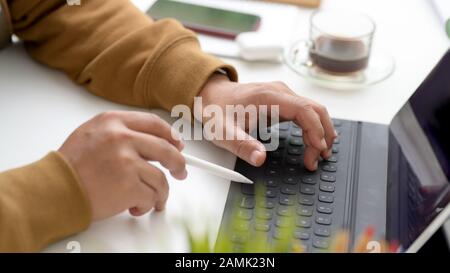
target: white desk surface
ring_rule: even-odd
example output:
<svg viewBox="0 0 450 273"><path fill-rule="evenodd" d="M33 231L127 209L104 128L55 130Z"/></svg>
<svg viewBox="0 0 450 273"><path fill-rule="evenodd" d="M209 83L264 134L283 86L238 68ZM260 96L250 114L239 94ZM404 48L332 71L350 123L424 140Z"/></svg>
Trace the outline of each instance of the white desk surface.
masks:
<svg viewBox="0 0 450 273"><path fill-rule="evenodd" d="M239 70L241 82L282 80L299 94L316 100L327 106L331 114L335 117L376 122L387 124L448 48L449 44L439 20L425 0L373 0L323 0L323 7L350 8L365 12L374 18L377 23L375 46L389 51L396 59L396 71L387 81L359 91L333 91L308 84L283 65L275 64L253 64L235 60L229 60ZM98 113L114 109L132 109L97 98L74 84L63 74L39 65L28 56L19 44L0 52L0 138L0 171L35 161L51 150L57 149L71 132L81 124ZM104 221L95 223L86 231L50 246L46 251L55 252L68 252L65 245L70 241L80 241L82 251L133 252L182 252L188 250L183 230L179 225L180 219L186 219L198 230L209 228L213 240L218 231L229 186L229 181L211 176L197 169L189 168L188 179L181 182L168 178L171 188L167 210L161 213L152 213L139 218L134 218L125 213ZM234 156L204 141L187 143L186 152L233 169L235 161ZM307 37L309 9L299 9L297 27L292 37ZM153 1L133 1L143 10ZM170 115L161 111L155 111L168 121ZM226 1L228 5L240 6L233 1ZM215 1L204 1L214 5Z"/></svg>

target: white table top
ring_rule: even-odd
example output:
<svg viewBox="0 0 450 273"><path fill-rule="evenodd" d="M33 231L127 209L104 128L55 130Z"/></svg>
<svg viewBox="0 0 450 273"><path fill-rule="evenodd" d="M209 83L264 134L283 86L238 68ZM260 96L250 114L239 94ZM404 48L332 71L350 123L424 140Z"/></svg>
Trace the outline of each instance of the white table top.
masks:
<svg viewBox="0 0 450 273"><path fill-rule="evenodd" d="M389 79L377 85L357 91L333 91L311 85L281 64L246 63L238 60L229 60L239 70L241 82L282 80L300 95L309 97L327 106L331 114L335 117L376 122L387 124L448 48L449 42L443 31L443 27L426 0L373 0L323 0L323 7L352 8L369 14L377 23L375 46L389 51L396 58L396 71ZM0 171L34 161L45 155L48 151L57 149L71 132L81 124L98 113L114 109L134 109L102 100L92 95L73 83L65 75L37 64L28 56L19 44L0 52L0 123L2 127L0 137ZM135 252L171 252L188 250L183 230L179 224L181 219L187 219L196 230L210 229L212 240L216 236L220 223L230 181L211 176L195 168L188 168L189 175L187 180L180 182L168 177L171 189L166 211L134 218L125 213L104 221L93 224L87 231L63 240L49 247L47 251L68 252L65 245L70 241L80 241L82 251ZM187 142L186 152L233 169L235 160L234 156L204 141ZM309 9L299 9L297 26L292 37L307 37ZM141 1L133 0L141 9L147 8L153 0ZM168 120L170 115L161 111L153 111ZM226 5L237 7L235 1L227 1ZM212 5L216 1L206 1Z"/></svg>

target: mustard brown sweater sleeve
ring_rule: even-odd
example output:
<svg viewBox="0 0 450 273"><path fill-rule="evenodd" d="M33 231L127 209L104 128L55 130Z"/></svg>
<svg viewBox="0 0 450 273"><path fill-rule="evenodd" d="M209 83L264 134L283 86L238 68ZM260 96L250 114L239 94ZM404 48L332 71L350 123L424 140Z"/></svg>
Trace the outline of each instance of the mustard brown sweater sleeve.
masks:
<svg viewBox="0 0 450 273"><path fill-rule="evenodd" d="M73 80L84 86L94 94L119 103L148 108L161 108L169 110L175 105L180 104L192 106L194 97L200 90L212 73L220 68L227 71L231 79L237 80L237 75L235 70L218 59L202 52L195 34L184 28L175 20L163 20L155 22L139 10L128 0L81 0L81 6L68 6L65 0L9 0L10 14L14 33L23 41L29 53L39 62L66 72Z"/></svg>
<svg viewBox="0 0 450 273"><path fill-rule="evenodd" d="M36 251L41 249L49 243L85 229L90 224L91 212L87 196L82 190L72 169L58 153L52 152L42 159L32 164L17 169L13 169L0 174L0 252Z"/></svg>
<svg viewBox="0 0 450 273"><path fill-rule="evenodd" d="M148 108L156 107L170 110L174 105L181 104L192 106L194 96L198 94L210 75L219 68L225 70L233 81L238 79L236 71L216 58L203 53L194 34L173 20L163 20L155 22L137 9L127 0L81 0L81 6L68 6L65 0L0 0L7 7L13 31L23 41L28 52L37 61L64 72L77 83L84 86L92 93L118 103ZM0 251L38 251L50 242L85 229L91 220L89 205L75 174L59 154L53 152L43 159L25 167L0 173Z"/></svg>

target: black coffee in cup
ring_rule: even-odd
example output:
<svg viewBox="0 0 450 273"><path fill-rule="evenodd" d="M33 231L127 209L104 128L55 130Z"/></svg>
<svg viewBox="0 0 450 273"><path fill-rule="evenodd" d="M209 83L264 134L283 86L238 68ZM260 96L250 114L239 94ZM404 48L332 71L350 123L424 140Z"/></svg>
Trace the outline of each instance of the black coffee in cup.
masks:
<svg viewBox="0 0 450 273"><path fill-rule="evenodd" d="M346 39L334 37L322 36L318 36L309 52L312 61L316 66L328 72L340 74L351 73L360 71L366 68L368 64L370 49L362 42L358 40Z"/></svg>

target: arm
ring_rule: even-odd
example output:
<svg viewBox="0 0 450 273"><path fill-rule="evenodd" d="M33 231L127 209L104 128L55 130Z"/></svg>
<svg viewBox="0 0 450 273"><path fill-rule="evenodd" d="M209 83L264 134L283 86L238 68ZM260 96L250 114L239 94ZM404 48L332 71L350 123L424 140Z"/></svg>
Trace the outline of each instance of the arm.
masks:
<svg viewBox="0 0 450 273"><path fill-rule="evenodd" d="M31 56L43 64L63 71L71 78L95 94L118 103L148 108L158 107L170 110L174 104L192 105L193 97L199 92L211 74L219 68L226 70L232 80L236 80L237 76L235 70L218 59L202 52L194 33L184 28L175 20L163 20L154 22L127 0L81 0L81 6L68 6L64 0L8 0L14 33L24 42Z"/></svg>
<svg viewBox="0 0 450 273"><path fill-rule="evenodd" d="M182 103L191 106L193 99L216 69L221 68L226 70L232 79L236 79L236 71L215 58L202 53L194 34L171 19L155 23L126 0L82 0L82 7L69 7L63 0L1 0L5 7L8 3L14 33L24 42L30 55L43 64L63 71L71 78L97 95L121 103L144 107L158 107L169 109L174 105ZM163 206L167 193L156 194L154 190L139 191L149 193L138 199L132 192L125 198L116 197L121 203L115 207L105 201L113 198L98 196L93 181L109 183L118 179L101 173L102 167L93 166L108 159L101 158L88 165L84 159L79 163L73 155L77 152L87 154L85 159L104 155L97 151L104 145L108 145L108 151L121 154L111 157L120 159L124 149L133 153L133 148L97 143L93 152L79 148L85 144L92 144L95 140L82 140L72 136L58 153L52 153L40 161L24 167L0 173L0 251L36 251L56 240L87 228L92 220L104 218L128 209L134 215L141 215L153 207L145 202L154 202L158 195L157 209ZM149 184L159 182L160 186L152 188L159 193L166 183L164 176L155 168L144 166L138 156L131 158L133 165L140 164L139 172L153 177ZM136 176L132 170L126 170L119 174L125 178L125 174L130 173L123 184L126 189L142 186L140 182L126 186ZM109 119L95 118L93 122L99 135ZM122 126L120 130L114 129L112 134L124 135ZM151 147L157 147L161 141L148 141ZM172 166L167 163L167 168L181 168L182 163ZM156 118L148 118L154 129L162 127L151 123ZM117 162L110 169L120 169L121 163ZM111 194L125 191L112 189ZM138 203L132 201L141 199L146 200ZM164 160L174 159L168 156Z"/></svg>
<svg viewBox="0 0 450 273"><path fill-rule="evenodd" d="M147 113L128 112L109 112L98 115L75 130L57 152L53 152L37 162L24 167L0 173L0 252L9 251L37 251L57 240L81 231L87 228L91 222L107 218L127 210L134 216L141 216L153 209L160 210L164 209L167 200L169 188L165 175L159 168L147 161L158 161L175 179L184 179L187 175L184 159L180 152L184 147L181 141L173 137L175 133L169 125L155 115Z"/></svg>
<svg viewBox="0 0 450 273"><path fill-rule="evenodd" d="M0 173L0 252L7 251L35 251L56 240L87 228L91 220L91 210L86 195L78 183L76 175L59 153L52 152L42 159L30 165Z"/></svg>

